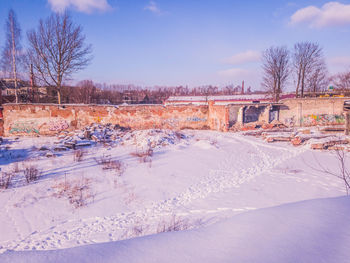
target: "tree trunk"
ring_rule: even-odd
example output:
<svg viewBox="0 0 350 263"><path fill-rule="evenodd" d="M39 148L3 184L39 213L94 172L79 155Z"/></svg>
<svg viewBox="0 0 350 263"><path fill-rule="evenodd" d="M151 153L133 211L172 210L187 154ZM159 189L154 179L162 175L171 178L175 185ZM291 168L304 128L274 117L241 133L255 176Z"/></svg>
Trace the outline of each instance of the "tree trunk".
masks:
<svg viewBox="0 0 350 263"><path fill-rule="evenodd" d="M300 86L301 74L301 69L299 66L299 69L297 79L296 95L297 98L299 94L298 95Z"/></svg>
<svg viewBox="0 0 350 263"><path fill-rule="evenodd" d="M61 104L61 95L60 88L57 89L58 105L59 104Z"/></svg>
<svg viewBox="0 0 350 263"><path fill-rule="evenodd" d="M304 96L304 90L305 76L305 69L303 69L301 80L301 98L305 97Z"/></svg>
<svg viewBox="0 0 350 263"><path fill-rule="evenodd" d="M18 103L18 94L17 89L18 85L17 80L16 60L16 54L15 43L14 34L14 30L13 17L11 20L11 29L12 47L12 55L13 73L14 77L15 91L15 97L16 101L14 102Z"/></svg>

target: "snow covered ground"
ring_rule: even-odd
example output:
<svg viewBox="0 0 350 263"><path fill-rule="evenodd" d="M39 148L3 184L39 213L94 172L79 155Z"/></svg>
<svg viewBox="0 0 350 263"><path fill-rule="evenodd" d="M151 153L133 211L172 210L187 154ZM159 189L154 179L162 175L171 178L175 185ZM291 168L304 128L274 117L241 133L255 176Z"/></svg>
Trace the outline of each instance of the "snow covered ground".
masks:
<svg viewBox="0 0 350 263"><path fill-rule="evenodd" d="M95 254L97 260L102 254L109 258L103 262L137 262L170 261L183 252L183 258L179 257L177 262L199 262L232 262L236 254L239 262L303 262L307 262L320 251L332 258L320 257L325 262L343 262L350 254L342 249L350 244L348 223L339 220L344 216L349 218L350 201L347 197L331 199L346 194L343 182L335 177L317 171L317 161L334 170L339 166L332 152L313 151L307 146L294 147L286 143L269 144L259 139L232 133L187 130L183 132L185 136L167 131L143 131L134 133L130 138L126 135L116 143L110 145L96 144L86 148L81 161L75 161L74 151L55 152L56 157L47 157L46 152L38 149L53 149L56 138L48 137L9 139L2 146L0 163L2 171L17 171L10 188L0 192L0 253L0 262L16 262L30 255L34 262L40 262L37 257L60 261L56 256L67 256L73 262L78 262L73 258ZM89 195L84 206L76 208L64 194L59 198L60 186L88 184ZM21 170L36 166L42 173L38 181L27 184ZM119 160L123 167L122 172L97 164L103 159ZM182 232L157 234L175 222L179 229L194 229ZM153 144L153 155L142 161L137 155ZM68 249L53 252L22 254L8 251ZM318 198L327 199L291 204L297 202ZM151 260L141 260L143 254ZM170 254L169 247L174 247ZM329 240L323 237L329 235ZM143 238L130 239L139 236Z"/></svg>

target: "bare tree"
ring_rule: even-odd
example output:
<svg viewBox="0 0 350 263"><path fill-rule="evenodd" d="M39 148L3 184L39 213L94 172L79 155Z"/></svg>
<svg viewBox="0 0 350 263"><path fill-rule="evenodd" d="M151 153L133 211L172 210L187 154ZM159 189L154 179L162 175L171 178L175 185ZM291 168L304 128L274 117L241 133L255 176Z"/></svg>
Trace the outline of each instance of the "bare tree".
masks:
<svg viewBox="0 0 350 263"><path fill-rule="evenodd" d="M350 90L350 72L342 72L344 73L339 73L331 77L331 82L333 82L336 86L339 89L344 92L345 91Z"/></svg>
<svg viewBox="0 0 350 263"><path fill-rule="evenodd" d="M279 97L286 85L288 77L290 71L289 60L289 50L285 47L271 47L264 51L262 56L263 70L263 78L262 85L269 93L273 94L274 101L279 101Z"/></svg>
<svg viewBox="0 0 350 263"><path fill-rule="evenodd" d="M326 65L323 59L320 59L317 64L316 62L315 64L308 74L306 79L306 83L307 91L311 93L312 93L315 97L317 92L325 91L329 82L328 73Z"/></svg>
<svg viewBox="0 0 350 263"><path fill-rule="evenodd" d="M320 77L323 74L315 73L316 70L326 66L323 57L322 49L317 43L305 42L301 42L294 45L293 60L293 67L296 78L296 96L299 96L299 90L300 92L300 96L303 97L306 90L308 80L312 79L312 75ZM314 85L316 81L312 81Z"/></svg>
<svg viewBox="0 0 350 263"><path fill-rule="evenodd" d="M330 169L330 168L323 165L319 160L315 158L316 163L318 168L308 165L310 167L314 170L320 172L334 176L342 180L344 184L346 191L347 195L349 195L350 187L350 173L349 164L350 159L348 155L346 154L346 150L342 149L339 149L334 152L336 160L337 160L338 168L334 168Z"/></svg>
<svg viewBox="0 0 350 263"><path fill-rule="evenodd" d="M11 72L10 76L11 76L14 81L15 93L15 100L17 104L18 102L18 67L21 63L23 54L20 42L21 38L21 30L15 14L13 10L11 9L8 14L8 17L5 24L6 40L4 48L2 52L2 56L1 61L2 67L5 72Z"/></svg>
<svg viewBox="0 0 350 263"><path fill-rule="evenodd" d="M62 14L53 14L44 21L40 20L39 25L36 31L34 30L29 31L27 35L29 43L29 49L28 54L30 62L39 74L39 79L48 86L54 86L57 92L58 102L61 105L61 88L64 81L70 78L72 74L86 67L91 61L91 45L85 45L85 37L82 32L82 28L74 24L70 16L66 12Z"/></svg>

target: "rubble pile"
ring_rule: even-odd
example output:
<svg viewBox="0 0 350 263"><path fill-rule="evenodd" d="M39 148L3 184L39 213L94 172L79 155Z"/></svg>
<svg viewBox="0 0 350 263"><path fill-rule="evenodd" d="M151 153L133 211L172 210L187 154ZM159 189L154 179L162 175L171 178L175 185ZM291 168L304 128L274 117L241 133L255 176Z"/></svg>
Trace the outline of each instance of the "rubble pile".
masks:
<svg viewBox="0 0 350 263"><path fill-rule="evenodd" d="M108 124L105 125L101 124L93 124L80 130L77 130L73 132L63 131L57 135L57 141L55 141L53 146L46 146L48 145L41 146L39 150L47 152L48 157L52 156L52 152L66 151L71 149L75 150L80 148L97 144L102 144L110 146L117 145L127 145L145 148L159 148L170 145L179 143L183 139L187 139L187 136L180 132L176 131L156 129L146 130L133 130L116 125Z"/></svg>
<svg viewBox="0 0 350 263"><path fill-rule="evenodd" d="M289 142L295 146L305 145L309 145L311 149L318 150L341 150L350 151L350 136L346 136L340 133L341 129L337 127L334 130L332 127L320 128L316 127L312 128L283 128L275 127L271 129L263 129L263 128L252 130L246 131L241 134L245 135L250 136L260 137L270 143L275 142ZM333 133L337 131L337 135Z"/></svg>

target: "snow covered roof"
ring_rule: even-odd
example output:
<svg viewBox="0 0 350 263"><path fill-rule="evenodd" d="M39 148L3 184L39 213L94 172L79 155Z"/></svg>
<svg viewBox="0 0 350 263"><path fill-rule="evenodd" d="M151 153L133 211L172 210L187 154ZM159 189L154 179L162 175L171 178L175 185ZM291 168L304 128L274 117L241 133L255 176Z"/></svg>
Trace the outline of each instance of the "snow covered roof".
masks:
<svg viewBox="0 0 350 263"><path fill-rule="evenodd" d="M210 96L170 96L165 102L165 104L187 104L191 103L200 104L206 103L209 101L213 101L226 104L230 103L239 102L252 102L256 101L260 102L272 102L273 98L271 94L238 94L236 95L232 95ZM295 94L291 93L285 93L280 95L280 99L295 98Z"/></svg>
<svg viewBox="0 0 350 263"><path fill-rule="evenodd" d="M268 94L239 94L237 95L233 95L213 96L172 96L167 99L168 102L175 102L184 101L188 102L201 101L207 101L211 100L218 101L240 101L271 100L272 96Z"/></svg>

